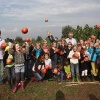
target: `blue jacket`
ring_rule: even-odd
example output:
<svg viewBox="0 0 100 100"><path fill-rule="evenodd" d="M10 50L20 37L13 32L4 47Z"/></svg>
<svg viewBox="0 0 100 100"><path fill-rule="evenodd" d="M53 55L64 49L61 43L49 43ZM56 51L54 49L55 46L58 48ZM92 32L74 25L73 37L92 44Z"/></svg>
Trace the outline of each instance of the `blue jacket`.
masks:
<svg viewBox="0 0 100 100"><path fill-rule="evenodd" d="M90 54L90 58L89 56L90 60L90 61L95 62L96 62L97 58L97 56L100 52L100 49L95 48L89 48L88 47L88 51ZM95 49L95 53L94 50L94 49ZM93 53L94 51L94 54ZM92 57L92 55L93 55L93 56Z"/></svg>

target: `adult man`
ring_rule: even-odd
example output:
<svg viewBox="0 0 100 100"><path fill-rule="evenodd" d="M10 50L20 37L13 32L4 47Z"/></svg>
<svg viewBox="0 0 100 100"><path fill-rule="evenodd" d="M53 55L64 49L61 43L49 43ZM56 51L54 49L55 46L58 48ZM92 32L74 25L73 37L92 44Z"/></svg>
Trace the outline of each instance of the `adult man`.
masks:
<svg viewBox="0 0 100 100"><path fill-rule="evenodd" d="M73 44L71 45L76 45L77 42L76 39L73 38L73 33L71 31L68 35L68 38L66 40L67 43L70 42Z"/></svg>
<svg viewBox="0 0 100 100"><path fill-rule="evenodd" d="M2 43L6 42L1 38L1 30L0 32L0 84L4 83L3 82L3 77L4 73L3 70L4 72L3 62L3 58L4 52L2 48L1 47Z"/></svg>

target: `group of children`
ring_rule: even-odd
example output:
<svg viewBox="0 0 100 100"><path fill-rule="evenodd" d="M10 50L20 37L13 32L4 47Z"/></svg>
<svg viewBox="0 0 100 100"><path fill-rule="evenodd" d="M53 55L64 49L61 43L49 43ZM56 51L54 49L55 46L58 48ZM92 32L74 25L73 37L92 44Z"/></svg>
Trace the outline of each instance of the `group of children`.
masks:
<svg viewBox="0 0 100 100"><path fill-rule="evenodd" d="M65 80L74 82L75 81L79 82L81 77L81 81L87 81L87 76L92 76L92 80L100 74L100 63L99 59L100 55L100 39L98 43L97 40L92 47L90 44L92 43L92 40L90 41L91 43L85 43L82 39L79 41L81 42L74 45L70 42L67 43L65 39L63 37L59 42L55 40L53 41L51 41L51 45L49 47L46 40L43 40L42 45L40 43L36 43L36 44L24 42L22 46L21 47L18 43L14 45L10 40L8 44L9 45L5 48L5 52L3 60L4 61L4 65L6 68L6 69L8 80L9 87L12 88L12 84L14 84L14 87L13 92L16 92L18 88L19 85L21 85L21 88L23 92L25 88L24 84L26 79L31 79L32 83L34 81L41 82L46 79L47 80L49 80L56 77L58 81L62 81Z"/></svg>

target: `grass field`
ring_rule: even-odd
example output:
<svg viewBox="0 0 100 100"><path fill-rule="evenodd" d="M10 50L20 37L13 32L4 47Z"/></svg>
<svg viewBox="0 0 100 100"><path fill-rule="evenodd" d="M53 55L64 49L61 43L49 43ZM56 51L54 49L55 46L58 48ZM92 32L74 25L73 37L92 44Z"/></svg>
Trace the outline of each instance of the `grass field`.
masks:
<svg viewBox="0 0 100 100"><path fill-rule="evenodd" d="M58 82L56 81L43 81L43 83L37 82L35 82L31 83L30 81L26 81L25 84L26 84L25 88L25 92L21 91L21 89L20 87L16 93L14 93L8 89L7 83L3 85L0 85L0 100L100 100L100 84L83 84L72 86L68 86L71 84L67 82L62 82L62 84L58 84Z"/></svg>

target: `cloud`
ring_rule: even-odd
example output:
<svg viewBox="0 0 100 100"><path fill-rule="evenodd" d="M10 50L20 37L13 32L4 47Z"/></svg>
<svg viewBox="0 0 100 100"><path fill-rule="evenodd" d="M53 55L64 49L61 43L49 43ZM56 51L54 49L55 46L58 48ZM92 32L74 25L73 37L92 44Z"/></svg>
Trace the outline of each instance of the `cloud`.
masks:
<svg viewBox="0 0 100 100"><path fill-rule="evenodd" d="M27 35L22 36L25 37L29 35L31 38L34 34L35 37L41 33L42 33L42 36L45 37L46 31L49 30L53 31L55 35L59 33L60 35L63 26L68 25L70 25L74 27L78 25L80 25L84 26L85 24L94 25L97 23L100 24L100 19L99 21L100 15L100 13L98 13L100 8L100 0L27 0L0 0L0 27L4 34L8 33L12 33L15 35L11 35L14 37L17 35L21 35L22 37L21 31L20 31L23 26L27 26L31 32ZM49 20L48 24L47 22L46 24L44 21L47 17ZM6 37L6 36L7 35L3 36ZM16 34L14 34L15 32ZM10 36L9 34L8 36Z"/></svg>

